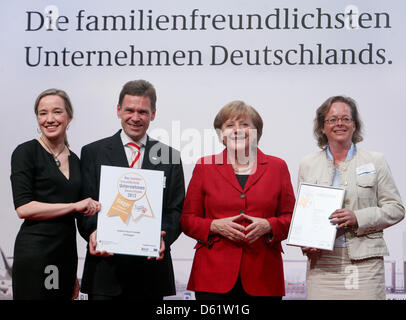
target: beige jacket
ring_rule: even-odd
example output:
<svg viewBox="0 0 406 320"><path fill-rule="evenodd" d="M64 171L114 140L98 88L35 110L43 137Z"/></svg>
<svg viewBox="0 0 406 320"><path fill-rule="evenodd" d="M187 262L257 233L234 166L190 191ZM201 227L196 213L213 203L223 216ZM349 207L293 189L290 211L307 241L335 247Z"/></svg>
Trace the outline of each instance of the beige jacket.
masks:
<svg viewBox="0 0 406 320"><path fill-rule="evenodd" d="M357 260L373 257L389 255L387 247L383 238L383 230L399 222L404 218L405 210L399 193L393 179L389 168L382 154L358 149L353 158L347 161L340 163L339 167L341 184L346 191L344 206L355 213L358 223L358 228L349 229L345 232L348 251L350 259ZM299 182L326 185L332 185L334 170L334 161L328 158L325 150L308 156L301 160L298 178Z"/></svg>

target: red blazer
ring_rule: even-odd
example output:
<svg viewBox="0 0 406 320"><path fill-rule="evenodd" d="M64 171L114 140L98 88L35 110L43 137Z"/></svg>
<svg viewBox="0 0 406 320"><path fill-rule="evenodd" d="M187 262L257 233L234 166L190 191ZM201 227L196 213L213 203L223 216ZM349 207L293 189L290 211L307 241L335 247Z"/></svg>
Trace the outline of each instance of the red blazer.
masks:
<svg viewBox="0 0 406 320"><path fill-rule="evenodd" d="M281 241L287 237L295 201L295 198L288 169L286 163L281 159L263 154L258 148L257 161L257 168L254 174L250 175L243 190L238 182L231 165L217 159L222 158L226 159L226 150L221 154L200 159L194 168L193 175L189 184L181 219L181 226L184 233L198 241L195 247L196 251L188 284L188 290L221 293L225 293L232 289L240 273L243 288L249 294L255 296L281 296L285 294L284 284L283 265L281 255L282 250ZM237 244L219 235L210 235L210 225L213 219L235 216L243 212L250 216L266 218L270 222L273 234L265 235L250 245L246 244Z"/></svg>

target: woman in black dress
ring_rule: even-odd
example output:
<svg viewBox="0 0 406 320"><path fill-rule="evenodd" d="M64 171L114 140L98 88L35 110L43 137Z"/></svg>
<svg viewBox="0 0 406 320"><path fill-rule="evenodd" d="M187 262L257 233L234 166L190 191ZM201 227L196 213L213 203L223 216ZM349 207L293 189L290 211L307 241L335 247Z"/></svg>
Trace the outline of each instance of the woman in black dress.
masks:
<svg viewBox="0 0 406 320"><path fill-rule="evenodd" d="M39 95L35 104L35 112L41 134L40 138L31 140L21 144L13 152L11 162L11 180L14 204L19 218L25 219L16 238L14 250L14 260L12 273L13 287L13 299L18 300L32 300L45 299L69 300L78 295L78 287L76 277L77 265L75 214L92 215L100 210L100 203L89 198L80 201L81 176L79 159L68 147L66 136L66 129L73 116L73 109L69 98L64 91L56 89L49 89Z"/></svg>

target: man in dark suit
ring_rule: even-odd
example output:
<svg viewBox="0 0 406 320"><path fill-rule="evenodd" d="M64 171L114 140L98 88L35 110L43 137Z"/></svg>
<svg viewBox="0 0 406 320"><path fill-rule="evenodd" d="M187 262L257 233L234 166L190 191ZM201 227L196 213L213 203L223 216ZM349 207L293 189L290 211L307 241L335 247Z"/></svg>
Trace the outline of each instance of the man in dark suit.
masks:
<svg viewBox="0 0 406 320"><path fill-rule="evenodd" d="M146 133L150 122L154 120L156 112L156 95L154 87L149 82L142 80L128 81L121 90L116 113L121 120L122 129L112 136L89 144L83 147L81 153L81 166L83 189L83 196L98 199L99 194L101 165L138 168L164 171L165 183L162 212L162 236L160 256L155 259L138 256L112 254L96 250L97 226L97 216L78 218L78 228L83 238L88 241L88 247L83 274L81 291L88 294L90 300L137 299L157 299L162 300L163 296L175 295L175 286L174 275L170 251L170 245L177 239L180 234L179 220L185 195L184 176L179 152L164 144L150 138Z"/></svg>

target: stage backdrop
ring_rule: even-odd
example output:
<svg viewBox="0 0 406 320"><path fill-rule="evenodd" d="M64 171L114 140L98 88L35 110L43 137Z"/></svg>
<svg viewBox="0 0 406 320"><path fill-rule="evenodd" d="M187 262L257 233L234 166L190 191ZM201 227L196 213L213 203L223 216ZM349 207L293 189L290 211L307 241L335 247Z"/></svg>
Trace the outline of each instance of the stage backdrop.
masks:
<svg viewBox="0 0 406 320"><path fill-rule="evenodd" d="M283 158L289 166L293 185L296 190L298 165L302 157L318 150L312 134L312 126L316 108L328 97L334 95L348 95L356 100L365 126L365 139L358 147L384 152L402 196L406 198L405 152L402 142L406 116L406 92L404 84L406 46L404 41L406 4L402 1L319 1L215 0L195 1L180 0L134 1L33 1L1 1L0 40L2 47L0 53L1 127L0 185L2 209L0 222L1 274L0 295L10 298L8 269L12 264L14 240L21 223L14 210L10 185L10 155L18 144L38 136L33 107L36 96L45 89L55 87L65 89L72 99L75 112L68 134L71 149L79 155L82 145L115 133L121 126L116 114L118 94L123 84L129 80L146 79L154 84L158 93L157 116L150 129L150 134L181 150L184 164L186 186L190 180L195 161L201 156L222 150L212 131L212 122L219 109L232 100L240 99L255 107L264 118L264 133L259 145L263 152ZM391 255L386 257L388 293L404 290L404 222L384 231ZM299 249L283 245L288 298L304 298L305 260ZM182 235L172 247L178 288L178 299L193 298L193 294L185 290L193 255L194 240ZM86 243L78 236L80 261L78 273L80 278Z"/></svg>

